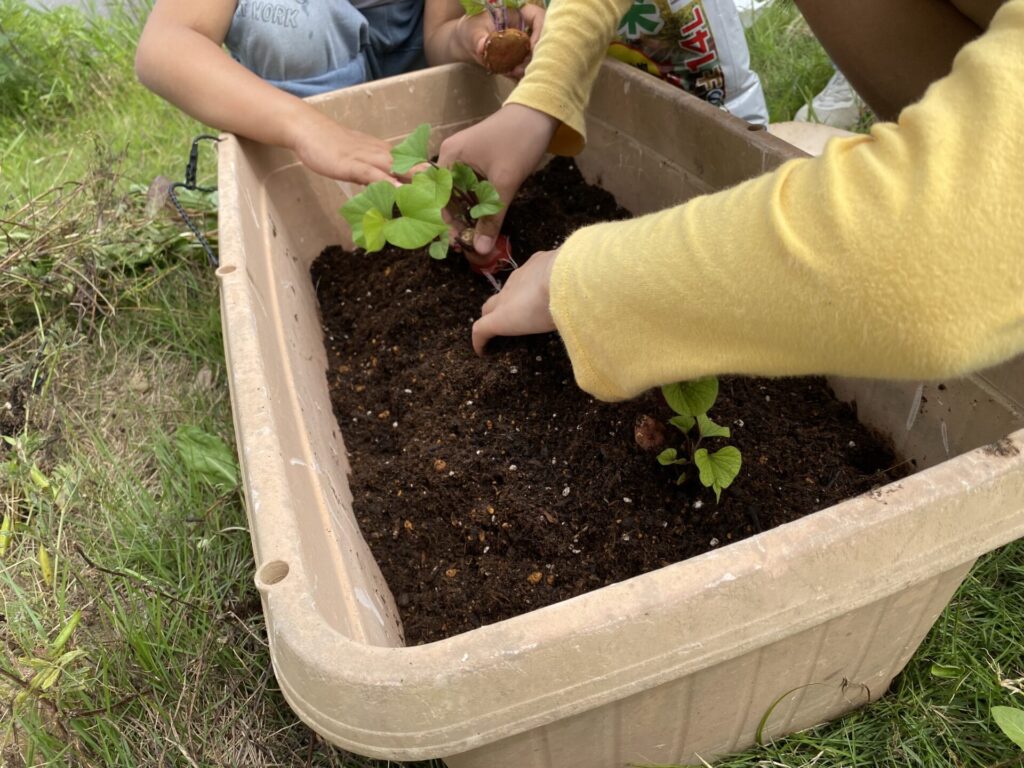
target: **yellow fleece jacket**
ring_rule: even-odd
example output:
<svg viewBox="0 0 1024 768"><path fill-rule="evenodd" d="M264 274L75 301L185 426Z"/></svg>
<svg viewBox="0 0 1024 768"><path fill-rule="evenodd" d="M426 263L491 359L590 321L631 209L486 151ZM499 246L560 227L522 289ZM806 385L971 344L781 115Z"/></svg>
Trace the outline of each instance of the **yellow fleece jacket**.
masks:
<svg viewBox="0 0 1024 768"><path fill-rule="evenodd" d="M590 226L572 235L561 248L551 277L551 311L570 354L578 385L601 399L626 399L654 385L712 374L794 375L816 373L871 377L925 379L953 376L994 364L1024 351L1024 33L1024 0L1009 0L996 15L988 31L960 51L950 75L932 85L920 102L905 109L896 123L876 124L870 135L832 140L820 158L795 160L764 176L664 211L628 221ZM582 112L611 31L631 0L557 0L529 71L510 99L563 120L562 149L582 145Z"/></svg>

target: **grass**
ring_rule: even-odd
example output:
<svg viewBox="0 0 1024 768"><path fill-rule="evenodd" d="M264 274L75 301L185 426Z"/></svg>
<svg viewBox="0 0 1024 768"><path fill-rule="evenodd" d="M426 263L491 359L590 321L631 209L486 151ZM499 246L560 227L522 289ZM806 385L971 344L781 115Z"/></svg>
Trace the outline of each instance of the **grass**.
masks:
<svg viewBox="0 0 1024 768"><path fill-rule="evenodd" d="M831 62L803 19L796 10L791 0L777 0L765 9L747 33L752 68L760 75L765 94L771 123L792 120L796 112L826 85L834 72ZM854 130L866 133L874 121L874 116L867 107L862 107L860 120Z"/></svg>
<svg viewBox="0 0 1024 768"><path fill-rule="evenodd" d="M842 768L857 766L1007 768L1024 765L1024 754L998 732L989 713L992 706L1003 704L1021 706L1024 669L1024 616L1017 586L1024 575L1024 547L1019 541L981 559L886 697L838 722L791 736L781 741L722 762L723 768L815 767Z"/></svg>
<svg viewBox="0 0 1024 768"><path fill-rule="evenodd" d="M765 8L747 34L752 69L759 74L769 108L770 122L779 122L791 120L796 111L825 86L834 71L827 55L790 1L774 3Z"/></svg>
<svg viewBox="0 0 1024 768"><path fill-rule="evenodd" d="M118 7L100 24L69 8L42 15L17 0L0 0L0 134L3 138L0 183L0 435L0 596L0 765L163 766L379 766L325 745L296 719L284 702L271 672L259 600L252 584L252 555L231 452L232 430L219 325L217 287L200 248L171 213L147 211L146 186L157 174L178 177L197 125L136 85L130 67L141 13L133 6ZM990 706L1021 704L1024 628L1014 587L1024 576L1024 547L1017 543L983 559L888 696L841 721L726 760L730 768L821 766L1008 766L1021 764L1020 752L993 727ZM755 65L762 71L774 116L789 115L830 76L827 61L787 3L771 8L751 33ZM212 198L193 194L186 203L215 240ZM212 153L204 149L201 171L212 181Z"/></svg>
<svg viewBox="0 0 1024 768"><path fill-rule="evenodd" d="M144 11L141 0L122 0L108 17L84 16L77 8L66 5L44 15L22 0L0 0L0 138L0 201L5 205L12 199L28 200L68 181L80 180L98 164L94 146L99 144L108 155L125 157L132 176L148 181L158 173L173 169L176 175L184 165L185 152L181 149L196 131L196 123L135 83L132 71L134 48Z"/></svg>

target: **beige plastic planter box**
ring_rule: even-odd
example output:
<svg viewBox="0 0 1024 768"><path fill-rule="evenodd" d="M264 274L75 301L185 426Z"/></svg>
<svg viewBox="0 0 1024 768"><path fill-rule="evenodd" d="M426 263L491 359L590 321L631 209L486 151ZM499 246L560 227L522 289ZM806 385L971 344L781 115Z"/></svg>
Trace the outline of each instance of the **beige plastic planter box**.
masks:
<svg viewBox="0 0 1024 768"><path fill-rule="evenodd" d="M838 394L855 402L862 421L893 436L898 451L922 471L902 481L722 549L573 599L433 644L403 648L400 614L353 517L345 447L329 401L317 304L307 269L324 246L342 241L341 186L308 173L290 153L229 138L219 149L222 312L233 408L257 571L276 676L294 712L328 740L359 754L397 759L444 757L451 766L597 768L639 763L695 762L751 745L760 719L780 695L765 732L772 737L823 722L880 696L913 653L977 556L1024 534L1024 364L1020 361L983 376L925 385L836 380ZM788 145L623 65L605 65L588 112L590 145L578 162L585 173L638 214L735 183L795 154ZM425 120L436 126L435 142L497 109L506 87L472 69L452 66L348 90L314 101L345 124L396 140Z"/></svg>

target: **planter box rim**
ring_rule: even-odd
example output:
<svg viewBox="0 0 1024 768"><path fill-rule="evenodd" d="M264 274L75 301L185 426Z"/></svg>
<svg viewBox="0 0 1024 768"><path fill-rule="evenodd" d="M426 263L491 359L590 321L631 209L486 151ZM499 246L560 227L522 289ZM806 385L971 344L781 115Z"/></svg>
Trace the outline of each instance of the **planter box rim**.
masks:
<svg viewBox="0 0 1024 768"><path fill-rule="evenodd" d="M331 741L363 755L395 759L422 759L463 753L621 701L697 672L738 660L851 612L884 603L888 612L898 594L934 582L936 591L947 588L935 574L958 572L979 555L1024 534L1024 429L924 470L801 519L701 555L555 604L420 647L397 647L374 639L372 620L387 621L365 585L338 567L338 591L353 617L343 633L316 601L316 571L330 568L308 559L300 513L303 504L329 527L344 527L351 500L338 495L320 461L325 455L311 435L293 427L311 418L298 384L315 353L297 353L280 319L290 317L285 288L256 274L273 275L283 259L273 255L280 222L266 228L267 202L237 180L244 170L257 182L287 183L304 169L277 149L253 165L247 153L264 151L227 134L219 149L221 220L221 265L218 271L233 410L257 566L256 581L267 617L272 659L283 692L299 716ZM798 156L780 141L621 63L608 63L602 76L616 87L686 112L726 145L738 141L765 162ZM429 89L454 77L453 97L489 82L463 65L450 65L311 99L327 110L340 98L365 110L396 88ZM249 214L265 251L247 255L242 217ZM856 562L866 547L872 554L872 568ZM360 557L356 549L335 555L340 560ZM282 424L295 431L287 448ZM920 639L928 624L907 635ZM566 658L574 658L575 670L565 670ZM275 333L259 335L269 322Z"/></svg>

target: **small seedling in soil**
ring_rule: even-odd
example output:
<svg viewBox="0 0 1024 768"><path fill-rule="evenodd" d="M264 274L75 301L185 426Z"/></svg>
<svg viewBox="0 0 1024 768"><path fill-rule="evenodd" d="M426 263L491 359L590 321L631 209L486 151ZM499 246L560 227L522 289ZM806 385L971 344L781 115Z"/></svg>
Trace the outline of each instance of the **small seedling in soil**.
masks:
<svg viewBox="0 0 1024 768"><path fill-rule="evenodd" d="M661 390L665 400L676 414L668 423L684 435L685 445L682 449L666 448L657 455L657 460L662 466L683 465L693 463L698 469L700 482L706 487L713 489L718 501L722 491L730 485L739 473L742 462L740 451L735 446L727 445L712 453L700 446L703 440L714 438L728 438L732 435L729 428L715 423L707 415L717 398L718 392L718 381L714 376L703 379L664 386ZM650 427L643 431L639 422L637 428L637 442L651 433ZM681 484L686 478L685 472L678 476L677 483Z"/></svg>
<svg viewBox="0 0 1024 768"><path fill-rule="evenodd" d="M444 260L449 250L449 225L442 217L442 209L446 208L459 230L457 248L472 247L475 219L499 212L504 207L494 186L487 181L479 179L468 165L457 162L450 169L439 166L428 158L429 124L421 124L411 135L392 149L392 173L405 175L418 166L430 166L411 175L410 182L397 187L386 181L375 182L341 206L341 213L350 225L354 243L370 253L382 250L386 244L409 250L427 247L430 257ZM491 263L478 270L489 274L499 268L504 260L512 262L507 239L499 236Z"/></svg>
<svg viewBox="0 0 1024 768"><path fill-rule="evenodd" d="M517 26L511 26L508 10L517 10L525 6L525 0L460 0L466 16L472 16L488 11L496 29L489 34L484 43L483 56L485 66L489 72L497 74L507 74L523 63L530 53L530 38L523 26L522 17L518 16Z"/></svg>

